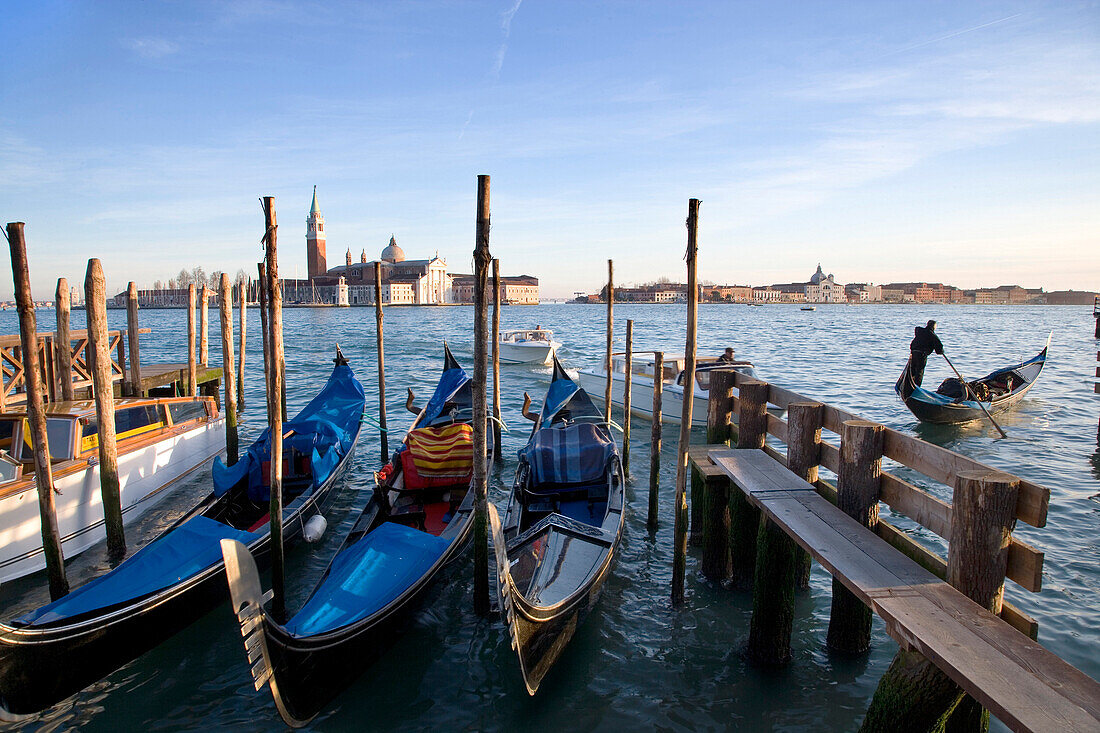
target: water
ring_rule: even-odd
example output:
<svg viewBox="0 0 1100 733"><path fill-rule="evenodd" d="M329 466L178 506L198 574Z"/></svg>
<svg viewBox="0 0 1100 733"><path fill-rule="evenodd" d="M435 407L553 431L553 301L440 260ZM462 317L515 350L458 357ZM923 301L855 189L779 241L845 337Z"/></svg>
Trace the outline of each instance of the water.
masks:
<svg viewBox="0 0 1100 733"><path fill-rule="evenodd" d="M645 529L649 423L637 421L632 446L634 480L628 491L630 514L617 566L596 608L533 700L527 696L503 625L473 615L470 560L385 657L349 687L311 727L318 730L510 730L537 723L568 730L662 729L842 730L855 728L896 649L876 617L872 651L860 659L838 658L823 647L830 602L830 578L816 566L809 592L797 596L793 663L782 671L762 672L747 666L739 652L748 635L751 595L713 587L697 575L698 552L690 551L686 604L678 611L669 604L675 431L666 429L659 530L653 536ZM1090 312L1083 307L825 306L808 313L791 306L700 306L700 354L718 355L727 344L755 363L761 376L811 398L826 401L1050 487L1052 494L1047 528L1019 525L1016 535L1047 553L1040 595L1008 585L1007 598L1040 621L1040 642L1093 677L1100 677L1096 616L1100 608L1100 454L1096 440L1100 396L1093 394L1096 342ZM253 731L282 729L269 693L254 693L239 636L228 607L220 607L158 648L20 728L24 730L178 730L226 728ZM989 426L920 427L892 392L914 325L935 317L948 354L967 377L1034 355L1054 330L1051 359L1039 382L1020 406L999 419L1011 438L999 441ZM327 377L336 341L366 387L369 416L378 414L374 319L371 309L292 309L285 312L289 412L302 406ZM472 366L471 308L393 308L386 311L388 411L395 442L412 416L404 411L405 387L413 387L422 405L436 382L445 338L462 364ZM295 547L288 555L289 606L296 609L319 577L369 493L372 471L380 465L377 432L366 424L348 483L330 515L330 529L320 544ZM596 306L505 307L502 328L543 325L565 343L560 356L569 367L596 366L603 355L605 309ZM505 462L494 476L489 497L503 508L517 450L525 443L528 424L519 414L524 389L539 403L549 382L550 369L502 366ZM623 345L626 318L635 319L635 348L682 352L684 307L621 304L615 308L618 351ZM185 311L142 311L142 324L154 331L142 341L143 362L181 361L185 353ZM242 443L258 434L264 420L258 310L250 310ZM0 588L4 617L45 600L41 576ZM149 536L207 489L199 478L129 537ZM81 582L103 570L105 560L94 552L74 561L70 577ZM949 374L944 360L932 357L925 383L935 385ZM15 315L0 313L0 333L17 333ZM211 364L220 364L220 339L211 328ZM39 311L42 328L51 328L53 312ZM110 312L112 325L124 324L124 312Z"/></svg>

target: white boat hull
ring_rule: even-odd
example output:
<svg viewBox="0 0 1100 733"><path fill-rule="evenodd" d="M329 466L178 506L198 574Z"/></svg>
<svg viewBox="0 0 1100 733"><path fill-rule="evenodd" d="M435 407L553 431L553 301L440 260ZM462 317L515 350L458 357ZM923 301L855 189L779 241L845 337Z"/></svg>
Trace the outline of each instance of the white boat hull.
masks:
<svg viewBox="0 0 1100 733"><path fill-rule="evenodd" d="M520 343L504 342L499 343L499 358L501 363L518 364L551 364L554 353L562 344L554 341L546 342L529 341Z"/></svg>
<svg viewBox="0 0 1100 733"><path fill-rule="evenodd" d="M631 414L643 418L652 420L653 378L633 373L631 381ZM683 407L684 391L682 386L673 384L664 384L662 390L662 423L680 425ZM578 381L585 391L589 393L597 404L601 404L606 387L606 372L578 370ZM692 410L692 427L705 427L707 421L708 393L700 389L696 385ZM624 404L625 374L614 373L612 385L612 404L621 410Z"/></svg>
<svg viewBox="0 0 1100 733"><path fill-rule="evenodd" d="M207 463L225 449L225 419L219 418L177 435L171 436L142 448L121 454L118 458L121 503L124 525L133 522L181 484L181 479ZM99 463L95 460L84 468L55 479L55 506L63 554L66 561L106 538L101 496ZM0 499L0 582L8 581L45 568L37 490L32 481L30 488Z"/></svg>

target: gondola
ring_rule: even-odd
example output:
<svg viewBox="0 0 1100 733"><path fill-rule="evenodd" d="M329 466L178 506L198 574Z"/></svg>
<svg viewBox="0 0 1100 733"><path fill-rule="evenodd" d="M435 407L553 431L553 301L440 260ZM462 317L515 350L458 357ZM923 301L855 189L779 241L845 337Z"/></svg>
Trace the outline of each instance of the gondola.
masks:
<svg viewBox="0 0 1100 733"><path fill-rule="evenodd" d="M619 454L604 416L555 358L552 380L539 415L528 412L529 400L525 394L524 415L536 422L526 447L520 451L520 459L503 523L491 503L489 509L498 572L500 599L528 693L533 695L597 600L617 552L624 525L624 479Z"/></svg>
<svg viewBox="0 0 1100 733"><path fill-rule="evenodd" d="M267 682L284 723L296 728L306 724L386 650L469 543L474 495L471 485L473 462L471 381L445 346L445 367L430 402L419 412L395 457L379 474L378 486L321 579L300 610L285 623L280 623L265 610L257 568L244 544L231 539L222 540L229 585L257 691Z"/></svg>
<svg viewBox="0 0 1100 733"><path fill-rule="evenodd" d="M934 392L914 384L910 371L911 361L907 362L895 386L895 391L912 413L921 421L940 424L955 424L984 419L982 405L989 414L1001 413L1020 402L1035 382L1045 366L1050 342L1049 336L1046 346L1035 356L1025 361L996 370L979 379L964 383L955 378L947 379Z"/></svg>
<svg viewBox="0 0 1100 733"><path fill-rule="evenodd" d="M49 604L0 625L0 716L7 720L41 711L110 673L172 636L227 598L219 540L230 537L245 543L253 554L266 560L270 553L267 477L270 466L270 439L266 430L233 467L215 459L212 492L189 512L116 568ZM306 521L326 508L349 463L358 437L365 393L337 347L334 370L319 394L293 419L284 424L284 539L289 542L300 536Z"/></svg>

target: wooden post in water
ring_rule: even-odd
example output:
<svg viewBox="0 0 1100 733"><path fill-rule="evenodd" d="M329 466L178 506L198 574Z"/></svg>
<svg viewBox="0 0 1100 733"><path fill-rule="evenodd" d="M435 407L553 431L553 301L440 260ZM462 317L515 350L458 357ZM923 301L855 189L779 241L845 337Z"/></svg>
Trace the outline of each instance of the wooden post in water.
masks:
<svg viewBox="0 0 1100 733"><path fill-rule="evenodd" d="M270 457L270 526L272 550L272 587L273 591L272 612L276 620L282 623L285 619L285 576L283 538L282 471L283 415L280 405L282 390L283 345L282 338L281 289L279 284L277 250L277 225L273 197L264 197L265 230L270 338L270 348L268 392L269 418L271 452Z"/></svg>
<svg viewBox="0 0 1100 733"><path fill-rule="evenodd" d="M654 355L654 371L651 431L650 466L647 527L650 532L656 531L658 524L658 509L660 461L662 449L662 402L663 380L663 352L656 351Z"/></svg>
<svg viewBox="0 0 1100 733"><path fill-rule="evenodd" d="M196 337L195 330L196 286L192 282L188 287L188 299L189 303L188 314L188 396L197 397Z"/></svg>
<svg viewBox="0 0 1100 733"><path fill-rule="evenodd" d="M474 252L474 374L472 382L473 420L473 480L475 493L474 544L475 561L474 596L475 612L480 616L486 616L490 610L489 593L487 479L485 460L487 452L486 417L486 358L487 336L486 320L487 304L487 281L492 259L489 248L490 218L490 176L478 175L476 244Z"/></svg>
<svg viewBox="0 0 1100 733"><path fill-rule="evenodd" d="M622 452L622 460L624 476L629 476L630 438L631 408L631 399L633 332L633 319L628 319L626 325L626 335L624 397Z"/></svg>
<svg viewBox="0 0 1100 733"><path fill-rule="evenodd" d="M237 364L237 413L243 412L245 408L244 389L244 377L246 334L246 314L248 298L248 283L246 278L242 278L239 282L238 287L239 315L239 344Z"/></svg>
<svg viewBox="0 0 1100 733"><path fill-rule="evenodd" d="M613 260L608 259L608 279L606 288L607 302L606 331L606 346L605 365L606 375L605 398L605 417L608 422L609 432L612 415L612 389L613 385L612 372L613 328L613 309L614 295L613 272Z"/></svg>
<svg viewBox="0 0 1100 733"><path fill-rule="evenodd" d="M139 327L138 312L139 308L138 295L135 283L131 281L128 285L127 298L127 331L130 355L130 364L129 395L135 397L141 397L141 374L139 344Z"/></svg>
<svg viewBox="0 0 1100 733"><path fill-rule="evenodd" d="M61 392L61 400L66 401L74 401L74 393L72 375L72 357L70 328L71 306L71 294L66 278L58 278L55 298L55 305L57 329L55 339L55 351L57 362L57 369Z"/></svg>
<svg viewBox="0 0 1100 733"><path fill-rule="evenodd" d="M757 543L760 524L760 510L752 505L741 491L731 491L729 503L730 509L730 534L732 571L731 577L736 588L749 588L754 581L757 552ZM738 449L762 449L766 439L768 383L755 380L743 380L739 382L737 442Z"/></svg>
<svg viewBox="0 0 1100 733"><path fill-rule="evenodd" d="M818 480L818 469L820 462L821 431L823 420L823 407L820 403L810 402L798 402L788 405L787 468L800 478L814 485ZM795 544L797 570L796 587L801 590L808 589L811 566L811 555Z"/></svg>
<svg viewBox="0 0 1100 733"><path fill-rule="evenodd" d="M881 467L885 430L884 425L864 420L848 420L843 425L840 452L841 456L837 482L837 506L864 526L873 530L878 522L878 506L880 491ZM847 654L859 654L869 650L872 616L872 611L834 577L831 616L827 639L828 648Z"/></svg>
<svg viewBox="0 0 1100 733"><path fill-rule="evenodd" d="M693 406L692 391L695 377L696 333L698 310L697 267L697 235L699 200L694 198L689 200L687 223L688 239L686 258L687 262L687 284L688 294L687 325L685 349L684 394L677 458L676 489L674 508L674 552L672 582L672 605L679 605L683 603L686 569L687 535L689 518L687 503L688 457Z"/></svg>
<svg viewBox="0 0 1100 733"><path fill-rule="evenodd" d="M226 443L227 465L233 466L238 461L238 434L237 401L235 383L233 329L232 324L232 289L228 273L223 272L221 276L219 299L221 332L223 359L223 377L224 401L226 420Z"/></svg>
<svg viewBox="0 0 1100 733"><path fill-rule="evenodd" d="M385 380L384 351L383 312L381 293L381 263L377 260L374 264L375 309L376 327L376 340L378 371L379 417L381 456L382 462L389 459Z"/></svg>
<svg viewBox="0 0 1100 733"><path fill-rule="evenodd" d="M773 520L765 518L761 524L758 536L753 599L753 608L747 652L748 658L756 664L768 667L786 665L791 659L791 636L793 625L795 592L804 552ZM788 406L788 467L793 463L798 474L805 479L810 465L815 481L821 428L822 404L795 401Z"/></svg>
<svg viewBox="0 0 1100 733"><path fill-rule="evenodd" d="M88 344L86 350L88 363L92 376L96 410L98 449L101 493L109 555L113 561L125 557L126 547L123 526L118 469L114 402L106 307L106 283L100 260L93 258L88 263L85 284L85 302Z"/></svg>
<svg viewBox="0 0 1100 733"><path fill-rule="evenodd" d="M265 390L267 395L266 406L269 422L271 409L270 391L271 387L270 382L270 340L268 294L269 286L265 264L261 262L257 264L259 286L258 295L261 323L262 350L265 380Z"/></svg>
<svg viewBox="0 0 1100 733"><path fill-rule="evenodd" d="M201 292L200 315L200 345L199 362L203 368L208 367L208 337L209 319L208 315L209 295L209 289L203 283Z"/></svg>
<svg viewBox="0 0 1100 733"><path fill-rule="evenodd" d="M492 276L493 306L490 339L492 344L491 355L493 382L493 406L492 411L493 419L493 454L495 461L500 461L502 447L500 381L500 367L499 344L501 297L501 291L499 267L499 260L495 258L492 261Z"/></svg>
<svg viewBox="0 0 1100 733"><path fill-rule="evenodd" d="M729 505L730 483L726 476L708 478L693 469L692 474L692 509L693 515L698 503L702 516L698 533L703 550L701 570L705 577L713 581L725 581L732 573L730 546L730 514ZM734 384L734 372L725 370L710 371L707 423L707 444L722 444L729 440L731 422L732 392Z"/></svg>
<svg viewBox="0 0 1100 733"><path fill-rule="evenodd" d="M27 422L30 429L41 526L41 533L51 599L56 600L70 592L64 568L64 560L55 508L52 469L50 461L43 396L43 386L38 366L36 315L31 291L23 222L8 223L6 228L12 266L14 287L20 326L20 342L24 357L24 369L27 393ZM58 291L63 285L68 298L67 282L62 278L58 284ZM68 314L66 310L65 317L65 330L67 334ZM70 378L69 392L71 400L72 387Z"/></svg>

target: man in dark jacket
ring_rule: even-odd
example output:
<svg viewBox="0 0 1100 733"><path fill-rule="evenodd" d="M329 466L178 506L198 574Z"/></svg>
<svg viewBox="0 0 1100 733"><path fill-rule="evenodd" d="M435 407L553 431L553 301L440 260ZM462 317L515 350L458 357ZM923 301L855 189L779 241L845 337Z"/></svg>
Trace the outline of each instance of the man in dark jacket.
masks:
<svg viewBox="0 0 1100 733"><path fill-rule="evenodd" d="M922 384L927 358L933 352L943 355L943 346L935 331L936 322L930 319L925 327L915 326L915 336L910 345L911 352L910 367L910 374L914 385L918 387Z"/></svg>

